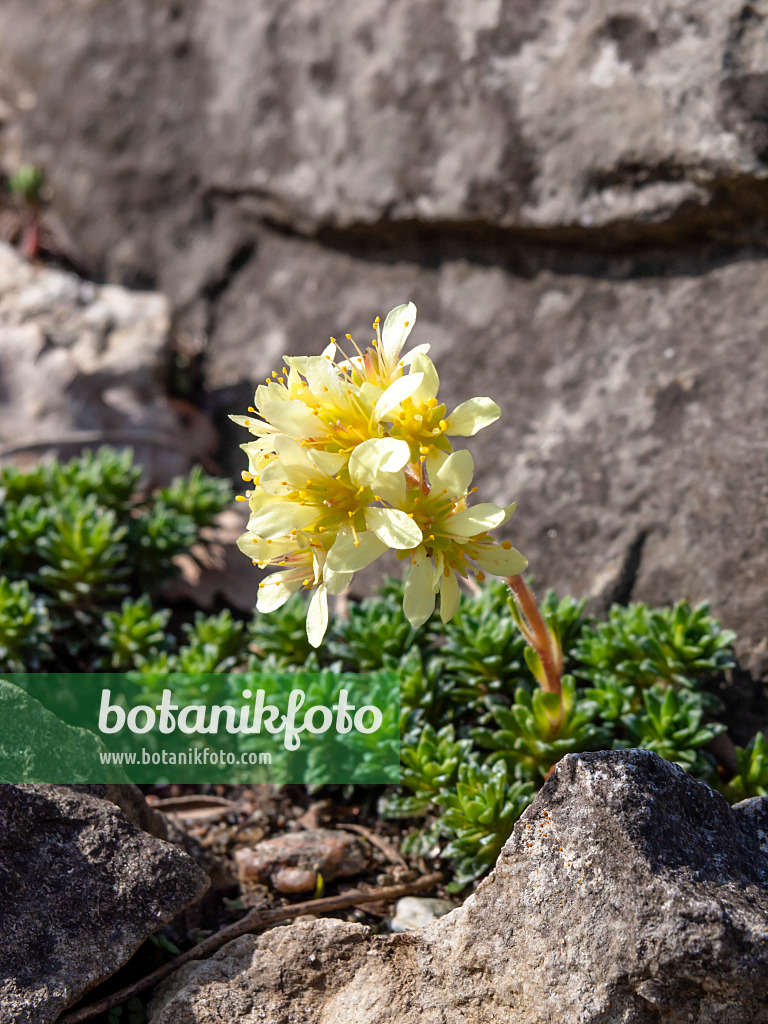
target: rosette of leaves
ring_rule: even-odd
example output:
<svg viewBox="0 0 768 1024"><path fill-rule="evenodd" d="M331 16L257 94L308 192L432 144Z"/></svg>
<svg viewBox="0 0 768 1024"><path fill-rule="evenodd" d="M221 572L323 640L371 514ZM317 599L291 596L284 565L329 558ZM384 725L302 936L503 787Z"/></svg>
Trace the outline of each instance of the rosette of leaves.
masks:
<svg viewBox="0 0 768 1024"><path fill-rule="evenodd" d="M42 170L37 166L30 164L22 164L17 171L10 175L8 179L8 189L11 195L27 204L36 204L40 202L44 178Z"/></svg>
<svg viewBox="0 0 768 1024"><path fill-rule="evenodd" d="M337 735L335 728L323 735L323 742L303 743L302 750L308 747L307 766L303 776L309 788L319 788L316 781L327 778L329 761L333 763L337 776L355 780L355 785L380 780L383 764L390 768L388 781L396 782L400 776L397 767L400 749L396 702L392 700L392 677L388 672L372 672L367 676L365 702L379 709L382 714L382 722L376 732L367 733L354 730ZM327 670L313 675L303 688L306 694L306 704L332 708L337 704L341 687L347 689L349 703L354 705L356 678L354 674L345 682L344 677L336 672Z"/></svg>
<svg viewBox="0 0 768 1024"><path fill-rule="evenodd" d="M541 603L541 612L546 624L558 643L563 653L565 672L569 671L573 658L573 652L588 621L584 614L586 600L577 600L569 596L560 599L553 590L548 590ZM509 607L515 607L513 598L508 598Z"/></svg>
<svg viewBox="0 0 768 1024"><path fill-rule="evenodd" d="M26 666L36 668L49 651L50 623L46 609L42 601L34 596L25 580L11 581L0 575L0 668L6 671L24 671Z"/></svg>
<svg viewBox="0 0 768 1024"><path fill-rule="evenodd" d="M536 790L530 782L509 780L504 764L484 765L468 762L460 765L456 786L442 795L439 828L442 835L451 838L442 855L453 859L454 881L446 887L451 891L458 891L493 865L519 817L534 798Z"/></svg>
<svg viewBox="0 0 768 1024"><path fill-rule="evenodd" d="M243 623L233 619L231 612L227 608L217 615L207 616L200 612L196 613L193 623L185 623L182 627L187 637L187 643L180 648L177 658L178 671L191 674L224 673L231 671L245 654L246 642Z"/></svg>
<svg viewBox="0 0 768 1024"><path fill-rule="evenodd" d="M117 611L107 612L103 617L104 631L98 641L107 653L102 657L102 666L115 670L127 670L154 659L164 650L168 648L167 626L171 610L163 609L153 612L149 597L143 594L139 599L126 598Z"/></svg>
<svg viewBox="0 0 768 1024"><path fill-rule="evenodd" d="M454 790L458 779L459 767L469 756L472 746L471 739L457 739L452 725L447 725L437 731L429 723L423 727L418 735L407 738L401 748L401 786L411 791L411 795L397 795L387 799L383 812L390 817L413 817L423 814L433 805L440 804L443 799Z"/></svg>
<svg viewBox="0 0 768 1024"><path fill-rule="evenodd" d="M191 520L195 525L197 530L213 525L217 516L232 500L230 481L205 475L200 466L194 466L187 477L178 477L167 487L158 492L157 499L168 509Z"/></svg>
<svg viewBox="0 0 768 1024"><path fill-rule="evenodd" d="M83 501L91 497L97 499L99 507L113 510L116 514L121 515L134 506L142 470L133 463L133 453L130 449L120 450L103 447L96 452L87 451L66 463L55 461L46 464L42 471L45 484L42 492L55 499L67 499L78 498Z"/></svg>
<svg viewBox="0 0 768 1024"><path fill-rule="evenodd" d="M256 611L248 627L248 635L252 641L251 649L252 655L249 667L256 669L268 666L270 671L291 670L304 665L309 657L315 653L307 638L306 631L306 602L301 594L295 594L279 608L265 615Z"/></svg>
<svg viewBox="0 0 768 1024"><path fill-rule="evenodd" d="M499 728L493 729L486 728L474 730L474 737L479 744L492 752L488 762L504 761L517 778L543 780L552 766L567 753L604 748L611 741L610 731L599 722L599 705L577 690L572 676L564 676L562 682L562 696L538 689L532 691L520 686L515 692L514 703L509 707L495 705L490 708L490 716Z"/></svg>
<svg viewBox="0 0 768 1024"><path fill-rule="evenodd" d="M443 665L439 658L422 652L418 647L414 647L401 659L398 667L400 674L401 724L401 734L418 733L426 722L437 728L450 713L447 695L450 691L450 681L443 673Z"/></svg>
<svg viewBox="0 0 768 1024"><path fill-rule="evenodd" d="M61 606L79 622L87 624L93 620L99 608L121 598L127 588L126 581L129 571L125 538L128 528L118 524L115 511L100 506L92 494L80 503L72 501L56 510L37 546L44 562L37 574L36 581L48 595L53 607Z"/></svg>
<svg viewBox="0 0 768 1024"><path fill-rule="evenodd" d="M686 690L676 690L670 686L655 684L642 692L643 707L638 711L626 715L621 722L623 736L613 741L614 749L638 747L653 751L666 760L676 763L692 774L704 778L713 778L715 763L713 757L700 749L725 730L725 726L719 723L701 724L706 708L701 694Z"/></svg>
<svg viewBox="0 0 768 1024"><path fill-rule="evenodd" d="M445 639L440 654L445 673L451 678L450 697L452 703L463 711L479 710L480 704L487 695L499 694L510 689L515 680L519 680L523 662L525 643L507 609L508 588L504 582L498 581L485 586L478 596L464 600L457 615L444 628Z"/></svg>
<svg viewBox="0 0 768 1024"><path fill-rule="evenodd" d="M595 686L583 691L585 697L595 702L598 706L600 717L614 729L619 728L622 720L629 714L640 706L640 698L638 689L633 683L624 681L614 676L599 674L595 681Z"/></svg>
<svg viewBox="0 0 768 1024"><path fill-rule="evenodd" d="M177 510L159 498L150 505L142 507L130 521L128 529L128 542L131 553L134 585L140 589L147 589L158 582L172 579L179 575L179 570L173 559L187 551L198 538L198 530L193 517Z"/></svg>
<svg viewBox="0 0 768 1024"><path fill-rule="evenodd" d="M27 580L35 598L43 599L51 620L51 651L41 669L76 667L89 671L104 665L104 652L92 630L109 614L118 614L123 599L141 600L144 592L152 597L177 570L172 559L201 539L198 524L206 523L229 502L229 485L193 471L189 488L181 477L162 492L141 491L141 469L134 465L132 452L103 448L63 463L54 461L27 470L0 466L0 561L5 576L12 581ZM106 626L108 661L122 643L127 656L130 633L137 642L136 658L154 657L143 652L138 621L123 620L122 625ZM156 630L160 620L154 621L147 636Z"/></svg>
<svg viewBox="0 0 768 1024"><path fill-rule="evenodd" d="M690 688L699 680L717 673L735 664L731 649L735 636L733 632L721 628L720 623L709 614L709 605L705 602L692 609L687 601L680 601L671 609L651 609L647 604L632 604L626 607L613 606L607 620L585 628L573 652L585 667L581 674L594 681L599 673L630 682L643 689L660 681Z"/></svg>
<svg viewBox="0 0 768 1024"><path fill-rule="evenodd" d="M402 599L398 602L397 597L391 593L348 604L348 617L336 623L335 633L328 645L331 656L340 659L345 669L366 672L397 666L423 635L423 629L413 627L405 616L402 607Z"/></svg>
<svg viewBox="0 0 768 1024"><path fill-rule="evenodd" d="M738 766L738 772L728 783L720 787L730 801L735 802L752 797L761 797L768 796L768 740L763 732L758 732L745 748L735 746Z"/></svg>
<svg viewBox="0 0 768 1024"><path fill-rule="evenodd" d="M169 686L169 674L173 676L173 693L184 703L210 703L217 700L226 700L227 675L245 659L246 638L243 623L233 619L230 610L226 609L219 614L207 616L200 612L196 613L194 623L184 623L182 628L188 640L176 653L162 651L152 659L139 661L134 681L137 685L137 703L158 696Z"/></svg>
<svg viewBox="0 0 768 1024"><path fill-rule="evenodd" d="M38 545L46 533L54 515L54 510L46 506L41 497L35 494L24 495L17 502L9 499L6 488L0 488L0 564L8 578L19 580L34 577L43 563Z"/></svg>

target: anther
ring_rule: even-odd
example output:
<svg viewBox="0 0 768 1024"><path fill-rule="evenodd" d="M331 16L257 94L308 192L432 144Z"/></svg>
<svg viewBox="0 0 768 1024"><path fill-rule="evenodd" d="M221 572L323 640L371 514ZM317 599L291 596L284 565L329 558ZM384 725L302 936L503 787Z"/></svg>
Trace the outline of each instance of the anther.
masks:
<svg viewBox="0 0 768 1024"><path fill-rule="evenodd" d="M501 545L501 546L504 550L508 550L512 548L512 543L508 541L503 541Z"/></svg>

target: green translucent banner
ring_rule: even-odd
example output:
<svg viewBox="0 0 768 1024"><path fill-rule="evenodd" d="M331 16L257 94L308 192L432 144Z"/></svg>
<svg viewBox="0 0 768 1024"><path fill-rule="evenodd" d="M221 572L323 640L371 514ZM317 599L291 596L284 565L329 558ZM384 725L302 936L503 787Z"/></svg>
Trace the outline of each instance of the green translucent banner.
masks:
<svg viewBox="0 0 768 1024"><path fill-rule="evenodd" d="M397 783L399 779L399 679L395 673L343 674L326 671L265 674L105 673L6 674L0 682L0 782L11 783L303 783L308 785Z"/></svg>

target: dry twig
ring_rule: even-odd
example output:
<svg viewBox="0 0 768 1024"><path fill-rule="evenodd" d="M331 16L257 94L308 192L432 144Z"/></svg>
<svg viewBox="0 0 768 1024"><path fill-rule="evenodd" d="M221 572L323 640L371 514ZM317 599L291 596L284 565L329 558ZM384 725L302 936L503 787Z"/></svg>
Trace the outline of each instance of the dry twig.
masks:
<svg viewBox="0 0 768 1024"><path fill-rule="evenodd" d="M240 920L222 929L136 982L113 994L87 1006L60 1017L58 1024L80 1024L152 988L186 963L204 958L235 938L264 929L270 925L308 913L315 914L343 909L363 903L381 901L391 901L420 890L432 888L442 880L442 875L438 872L426 875L406 883L367 890L353 890L339 895L306 901L286 907L261 912L256 907Z"/></svg>

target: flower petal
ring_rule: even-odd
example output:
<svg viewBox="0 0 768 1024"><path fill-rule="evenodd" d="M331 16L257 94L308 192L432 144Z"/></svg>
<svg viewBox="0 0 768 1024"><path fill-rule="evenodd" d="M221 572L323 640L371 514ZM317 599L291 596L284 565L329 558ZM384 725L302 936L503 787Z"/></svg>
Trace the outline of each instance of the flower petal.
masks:
<svg viewBox="0 0 768 1024"><path fill-rule="evenodd" d="M410 449L406 441L390 438L374 438L363 442L355 448L350 457L348 467L351 480L357 486L372 486L380 472L388 473L401 471L409 461Z"/></svg>
<svg viewBox="0 0 768 1024"><path fill-rule="evenodd" d="M395 380L384 392L375 405L373 413L375 419L379 420L393 409L415 393L421 385L423 378L423 373L410 373Z"/></svg>
<svg viewBox="0 0 768 1024"><path fill-rule="evenodd" d="M421 354L425 354L430 350L431 346L429 343L416 346L400 358L399 363L403 366L409 366L413 361L415 356Z"/></svg>
<svg viewBox="0 0 768 1024"><path fill-rule="evenodd" d="M387 545L382 542L371 531L357 532L357 544L352 529L343 525L338 531L335 541L328 554L326 565L330 571L346 573L359 571L371 563L387 549Z"/></svg>
<svg viewBox="0 0 768 1024"><path fill-rule="evenodd" d="M324 402L343 399L344 391L337 371L332 362L322 356L309 357L305 367L304 374L310 389L317 398Z"/></svg>
<svg viewBox="0 0 768 1024"><path fill-rule="evenodd" d="M460 599L460 592L458 583L455 572L450 571L448 576L443 575L440 582L440 614L441 618L444 623L448 622L458 611Z"/></svg>
<svg viewBox="0 0 768 1024"><path fill-rule="evenodd" d="M406 480L403 472L389 472L379 471L376 475L375 487L376 491L376 497L382 499L395 508L402 506L406 497Z"/></svg>
<svg viewBox="0 0 768 1024"><path fill-rule="evenodd" d="M270 424L282 432L292 437L305 439L315 437L322 437L327 433L327 429L320 419L302 402L298 400L268 401L263 408L263 414Z"/></svg>
<svg viewBox="0 0 768 1024"><path fill-rule="evenodd" d="M453 497L459 497L467 494L472 481L474 466L474 462L469 450L458 450L442 460L439 466L430 476L430 484L437 495L443 492Z"/></svg>
<svg viewBox="0 0 768 1024"><path fill-rule="evenodd" d="M300 489L306 484L307 475L296 468L276 461L264 469L260 475L260 487L269 494L275 496L285 496L295 490Z"/></svg>
<svg viewBox="0 0 768 1024"><path fill-rule="evenodd" d="M268 576L259 585L257 601L258 612L267 613L277 609L287 602L302 586L302 580L292 580L286 583L282 578L286 573L279 572Z"/></svg>
<svg viewBox="0 0 768 1024"><path fill-rule="evenodd" d="M346 453L332 453L323 451L316 449L310 449L307 453L311 461L319 471L331 477L335 476L348 461L348 457Z"/></svg>
<svg viewBox="0 0 768 1024"><path fill-rule="evenodd" d="M528 560L518 551L512 547L504 548L500 545L482 549L475 557L477 564L485 571L493 575L504 576L511 576L516 575L524 571L528 564Z"/></svg>
<svg viewBox="0 0 768 1024"><path fill-rule="evenodd" d="M409 376L420 372L423 378L421 383L413 395L414 400L421 403L426 403L429 399L437 397L439 385L439 377L432 361L424 354L416 354L412 361L412 366Z"/></svg>
<svg viewBox="0 0 768 1024"><path fill-rule="evenodd" d="M420 527L405 512L395 509L372 507L367 509L365 514L367 525L380 540L389 547L395 549L412 549L422 542L423 536Z"/></svg>
<svg viewBox="0 0 768 1024"><path fill-rule="evenodd" d="M304 506L287 501L278 501L271 503L252 516L248 523L248 530L265 539L271 539L285 535L293 529L304 529L317 517L317 509L313 506L308 505Z"/></svg>
<svg viewBox="0 0 768 1024"><path fill-rule="evenodd" d="M350 572L336 572L328 568L326 563L323 574L323 578L329 594L337 595L343 592L349 585L353 579L354 573Z"/></svg>
<svg viewBox="0 0 768 1024"><path fill-rule="evenodd" d="M228 418L237 424L246 427L253 434L257 436L270 433L276 433L275 428L269 424L252 415L247 416L237 415L229 415Z"/></svg>
<svg viewBox="0 0 768 1024"><path fill-rule="evenodd" d="M492 503L481 503L458 512L446 519L445 524L450 533L458 537L471 537L494 528L503 522L505 515L505 511Z"/></svg>
<svg viewBox="0 0 768 1024"><path fill-rule="evenodd" d="M237 540L238 549L250 558L258 562L265 562L286 554L297 547L296 539L291 536L270 541L247 532L240 536Z"/></svg>
<svg viewBox="0 0 768 1024"><path fill-rule="evenodd" d="M421 626L431 615L434 609L435 601L435 594L433 588L433 568L431 562L424 553L416 554L414 561L409 570L405 585L403 607L404 613L411 624L415 627Z"/></svg>
<svg viewBox="0 0 768 1024"><path fill-rule="evenodd" d="M392 309L386 316L381 333L381 348L386 361L392 368L397 361L415 321L417 312L416 308L412 301Z"/></svg>
<svg viewBox="0 0 768 1024"><path fill-rule="evenodd" d="M306 631L310 645L316 648L320 646L328 625L328 607L326 586L322 583L315 589L307 609Z"/></svg>
<svg viewBox="0 0 768 1024"><path fill-rule="evenodd" d="M456 407L447 419L448 426L446 431L449 435L472 436L481 429L496 421L500 415L500 410L497 404L487 397L479 397L468 400Z"/></svg>

